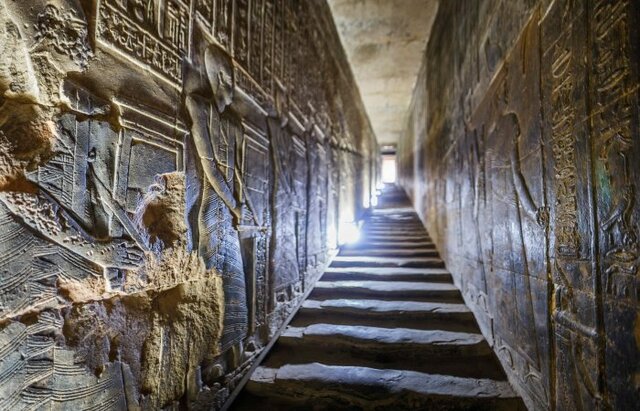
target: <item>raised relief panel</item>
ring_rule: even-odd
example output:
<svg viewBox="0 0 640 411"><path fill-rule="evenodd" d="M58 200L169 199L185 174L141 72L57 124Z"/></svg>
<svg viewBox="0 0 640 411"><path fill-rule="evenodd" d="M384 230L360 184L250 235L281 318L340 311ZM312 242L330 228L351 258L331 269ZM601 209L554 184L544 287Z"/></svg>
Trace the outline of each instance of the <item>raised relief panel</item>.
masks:
<svg viewBox="0 0 640 411"><path fill-rule="evenodd" d="M184 144L187 133L186 127L173 119L151 111L133 103L115 100L121 114L123 129L119 132L118 149L118 157L116 161L114 198L130 213L134 213L141 197L154 182L155 176L167 173L184 171Z"/></svg>
<svg viewBox="0 0 640 411"><path fill-rule="evenodd" d="M477 208L477 212L487 224L488 233L480 238L482 246L489 255L485 260L486 285L489 310L494 313L495 342L509 358L502 356L503 362L512 367L512 373L521 383L540 407L549 408L548 349L547 250L548 211L545 198L539 86L538 21L535 13L494 78L484 98L471 118L475 133L482 136L484 148L484 170L479 173L486 178L486 201ZM446 219L457 220L454 203L459 190L451 182L446 187L445 198L453 202ZM454 233L449 233L450 249L456 249ZM457 175L455 162L450 160L449 171ZM448 151L449 158L455 156L456 150ZM485 284L477 283L475 288L482 290ZM475 212L471 203L466 212ZM508 311L500 307L511 307ZM466 184L477 183L467 180Z"/></svg>
<svg viewBox="0 0 640 411"><path fill-rule="evenodd" d="M295 216L295 231L298 268L302 277L305 272L307 263L306 259L307 217L307 183L308 177L307 154L305 143L301 139L294 135L292 135L294 153L293 170L293 193Z"/></svg>
<svg viewBox="0 0 640 411"><path fill-rule="evenodd" d="M56 335L63 326L61 318L52 312L46 311L39 314L33 324L27 325L17 322L11 322L0 331L0 366L4 370L0 377L0 409L6 410L23 409L32 409L46 407L53 410L74 409L89 409L99 403L105 409L125 409L126 405L123 372L126 367L119 362L106 364L99 378L92 374L75 355L73 351L60 348L56 343Z"/></svg>
<svg viewBox="0 0 640 411"><path fill-rule="evenodd" d="M595 409L602 396L598 383L598 372L601 362L597 327L599 306L596 296L598 285L598 275L592 262L595 257L591 237L585 233L593 232L593 209L591 188L589 141L587 118L587 84L583 61L588 46L585 8L585 2L558 1L548 10L541 24L543 47L542 57L543 107L545 119L545 131L548 183L547 189L550 200L550 223L549 240L550 266L553 282L553 294L550 303L556 356L555 361L555 378L556 406L560 409ZM562 32L557 27L567 27Z"/></svg>
<svg viewBox="0 0 640 411"><path fill-rule="evenodd" d="M220 408L266 343L327 263L328 189L333 191L330 220L336 222L339 197L360 199L361 166L351 150L363 130L344 130L344 141L330 149L324 135L340 117L344 129L365 124L365 114L356 107L354 85L340 76L328 48L339 44L327 24L314 16L320 6L285 0L67 0L33 5L7 0L0 0L0 50L15 56L0 66L0 145L14 142L7 132L20 131L18 144L31 150L23 168L10 175L4 174L12 153L0 149L0 381L0 409L162 409L178 406L191 409ZM279 134L273 138L266 122L277 110ZM338 183L339 170L333 170L334 186L329 185L329 167L342 167L349 178ZM316 123L317 137L307 135ZM341 206L357 207L350 199Z"/></svg>
<svg viewBox="0 0 640 411"><path fill-rule="evenodd" d="M299 265L297 260L298 238L296 230L297 225L296 216L298 211L294 177L296 171L295 164L293 138L286 129L279 124L277 119L272 119L270 123L270 134L274 167L273 222L274 247L272 252L273 264L272 273L275 277L274 286L274 291L279 292L285 287L299 281Z"/></svg>
<svg viewBox="0 0 640 411"><path fill-rule="evenodd" d="M97 33L96 37L99 44L121 55L130 62L150 71L177 88L181 88L183 78L182 65L185 54L189 51L190 15L190 2L182 0L98 0L97 9Z"/></svg>
<svg viewBox="0 0 640 411"><path fill-rule="evenodd" d="M590 0L589 29L591 46L589 80L591 111L589 116L592 133L592 144L598 240L601 296L603 308L602 318L604 331L606 391L610 395L606 404L614 409L634 408L640 401L640 382L637 377L640 371L640 343L637 338L640 320L640 237L640 194L638 188L640 176L639 112L638 84L640 80L638 61L638 24L640 20L640 6L637 2L626 0L610 1Z"/></svg>

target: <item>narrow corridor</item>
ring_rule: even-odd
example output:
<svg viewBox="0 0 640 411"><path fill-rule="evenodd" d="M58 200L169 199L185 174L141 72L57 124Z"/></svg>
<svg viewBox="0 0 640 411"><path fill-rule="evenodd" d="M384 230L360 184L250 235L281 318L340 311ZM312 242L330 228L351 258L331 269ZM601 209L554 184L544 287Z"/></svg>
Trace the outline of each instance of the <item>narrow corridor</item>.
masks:
<svg viewBox="0 0 640 411"><path fill-rule="evenodd" d="M235 405L237 410L340 409L393 410L414 409L524 409L524 405L512 390L494 354L479 330L471 312L465 305L434 245L403 192L394 186L386 186L377 208L366 217L360 241L341 250L263 363L255 371Z"/></svg>

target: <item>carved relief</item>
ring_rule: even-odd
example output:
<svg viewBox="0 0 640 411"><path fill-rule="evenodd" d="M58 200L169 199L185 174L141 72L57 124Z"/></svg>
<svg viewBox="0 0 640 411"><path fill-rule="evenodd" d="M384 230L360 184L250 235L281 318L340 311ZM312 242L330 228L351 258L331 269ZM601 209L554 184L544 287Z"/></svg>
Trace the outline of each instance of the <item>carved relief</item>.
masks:
<svg viewBox="0 0 640 411"><path fill-rule="evenodd" d="M514 384L531 409L627 409L638 403L637 376L640 352L637 339L638 311L639 214L638 209L638 87L637 44L640 9L635 2L624 0L565 0L475 5L461 0L441 3L424 60L427 85L416 87L410 120L400 154L400 178L407 187L426 186L422 217L476 316L488 318L482 333L494 335L494 347ZM470 229L460 237L458 226L476 225L477 242ZM424 146L425 160L410 151Z"/></svg>
<svg viewBox="0 0 640 411"><path fill-rule="evenodd" d="M189 46L189 3L183 0L99 0L97 7L97 38L99 43L144 69L150 68L151 72L178 88L182 86L182 63Z"/></svg>
<svg viewBox="0 0 640 411"><path fill-rule="evenodd" d="M0 85L0 409L164 409L182 405L190 409L219 408L226 399L327 261L327 220L328 158L324 139L306 141L315 120L327 131L343 115L342 128L358 128L357 137L346 133L334 166L349 168L343 191L355 191L360 173L349 147L363 147L359 138L374 139L370 129L362 130L366 115L359 110L330 111L338 97L354 107L357 93L329 52L293 50L310 31L291 30L286 18L317 26L314 46L323 49L340 45L335 33L310 14L321 9L279 0L100 0L95 2L56 0L34 4L0 0ZM332 60L321 64L331 80L308 79L306 73L318 64L318 57ZM287 85L286 73L297 73ZM303 114L317 112L316 120Z"/></svg>
<svg viewBox="0 0 640 411"><path fill-rule="evenodd" d="M637 44L638 32L636 27L640 11L634 2L620 1L592 1L589 25L591 47L589 79L591 110L589 117L592 135L597 234L598 238L601 299L602 308L603 356L606 391L611 394L605 400L613 408L628 408L640 401L639 382L624 384L639 372L640 348L637 337L640 293L640 274L637 267L640 262L639 228L640 224L638 183L639 179L638 154L638 95Z"/></svg>

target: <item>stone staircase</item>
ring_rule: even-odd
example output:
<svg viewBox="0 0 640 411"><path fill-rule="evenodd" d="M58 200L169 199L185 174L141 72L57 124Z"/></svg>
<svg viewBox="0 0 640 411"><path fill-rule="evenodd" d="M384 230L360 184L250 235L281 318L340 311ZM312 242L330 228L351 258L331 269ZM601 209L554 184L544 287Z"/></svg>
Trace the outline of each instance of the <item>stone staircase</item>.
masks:
<svg viewBox="0 0 640 411"><path fill-rule="evenodd" d="M520 410L525 408L510 386L491 349L480 332L471 311L467 308L428 235L404 194L394 187L388 187L381 197L379 207L371 212L364 224L361 241L341 250L263 363L253 374L232 409L240 410Z"/></svg>

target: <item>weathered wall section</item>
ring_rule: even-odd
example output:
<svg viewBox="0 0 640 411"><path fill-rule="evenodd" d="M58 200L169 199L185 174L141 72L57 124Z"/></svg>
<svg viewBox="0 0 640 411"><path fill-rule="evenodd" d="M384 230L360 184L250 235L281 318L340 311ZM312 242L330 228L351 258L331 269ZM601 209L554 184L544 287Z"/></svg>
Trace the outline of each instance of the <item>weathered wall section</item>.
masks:
<svg viewBox="0 0 640 411"><path fill-rule="evenodd" d="M371 191L376 145L326 4L320 1L250 0L0 0L0 409L157 409L177 407L210 408L220 405L326 263L339 221L355 218Z"/></svg>
<svg viewBox="0 0 640 411"><path fill-rule="evenodd" d="M638 107L640 3L631 0L481 1L453 0L442 2L426 53L424 73L416 87L409 123L399 151L401 182L413 196L428 228L510 378L532 409L634 409L640 402L640 278L638 273L640 205L640 143Z"/></svg>

